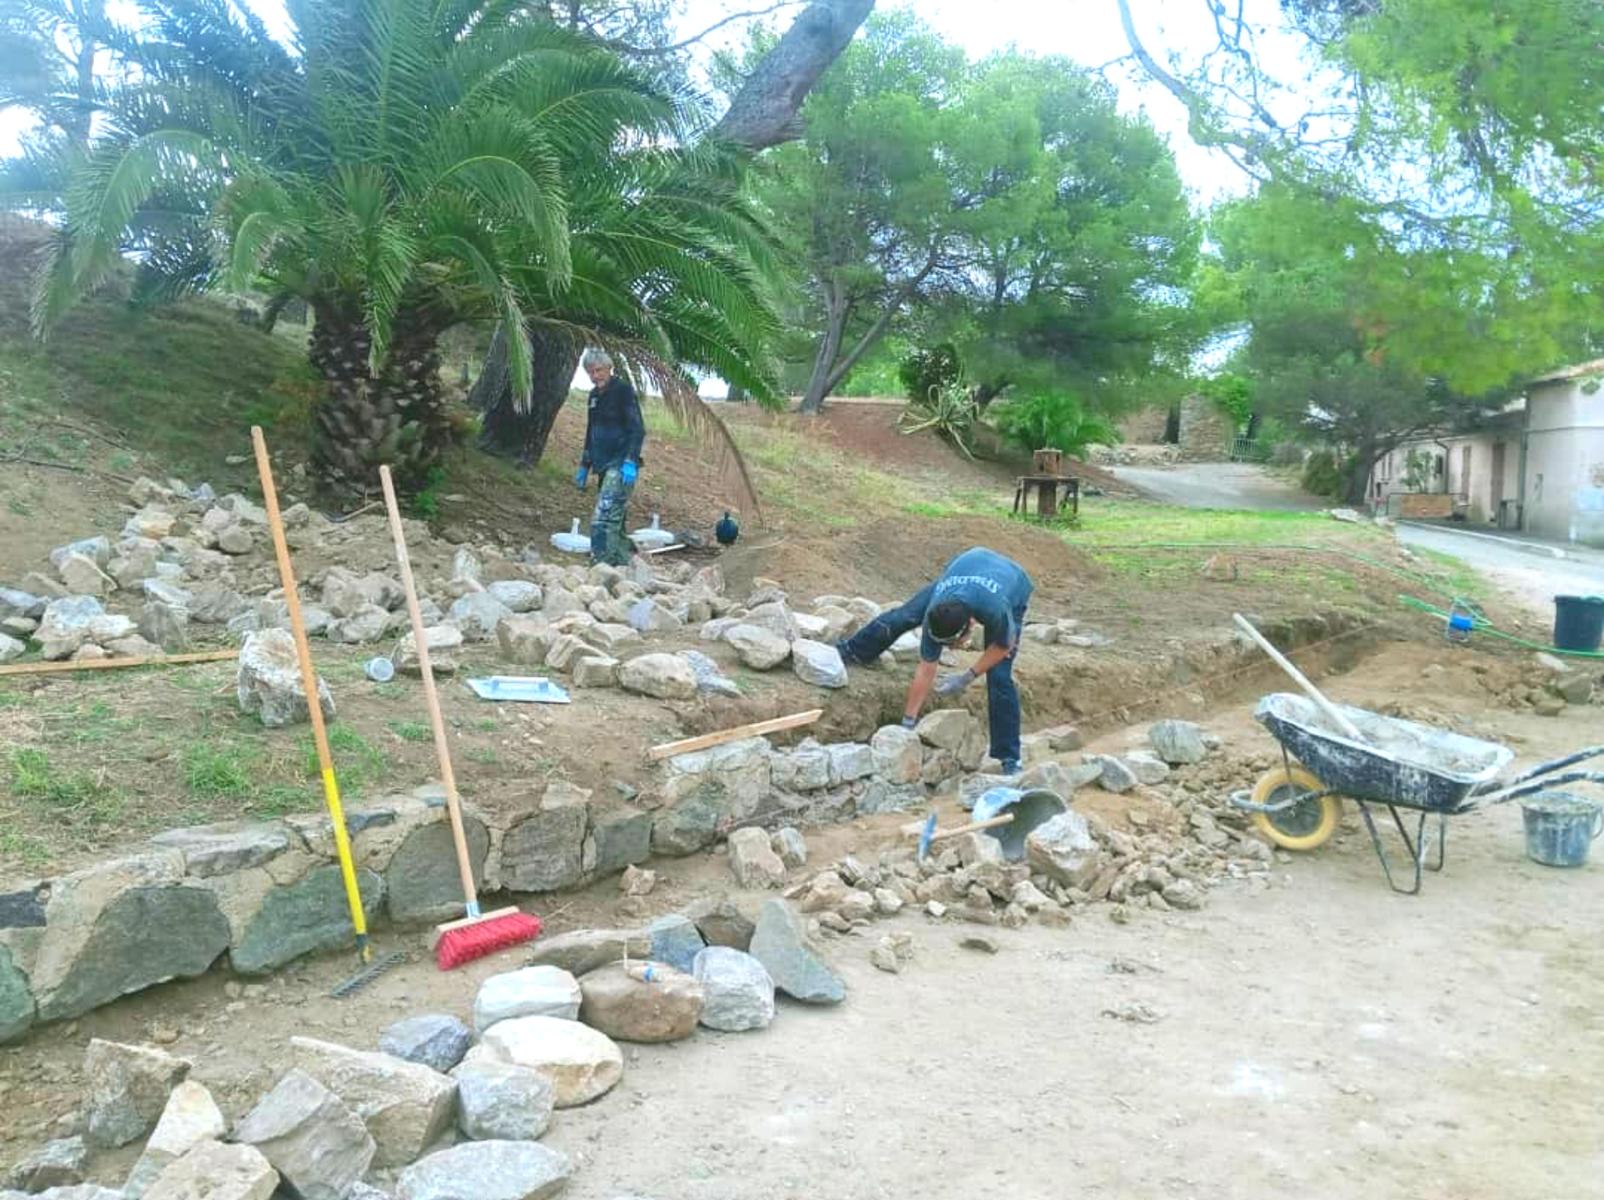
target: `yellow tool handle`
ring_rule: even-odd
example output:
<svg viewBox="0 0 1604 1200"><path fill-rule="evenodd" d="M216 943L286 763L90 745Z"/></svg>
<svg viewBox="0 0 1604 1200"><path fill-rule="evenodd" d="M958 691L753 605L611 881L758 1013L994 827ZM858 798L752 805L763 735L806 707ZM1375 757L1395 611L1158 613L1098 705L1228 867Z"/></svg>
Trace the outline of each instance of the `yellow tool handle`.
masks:
<svg viewBox="0 0 1604 1200"><path fill-rule="evenodd" d="M448 813L465 901L469 917L478 917L477 889L472 870L446 732L432 671L425 628L419 603L391 473L387 465L380 465L379 475L414 638L427 709L429 713L438 763L446 795Z"/></svg>
<svg viewBox="0 0 1604 1200"><path fill-rule="evenodd" d="M1013 814L1005 814L1000 816L938 832L932 836L931 842L946 840L970 832L977 832L1010 824L1014 819Z"/></svg>
<svg viewBox="0 0 1604 1200"><path fill-rule="evenodd" d="M343 880L359 951L363 960L367 961L371 953L367 943L367 928L347 830L322 713L315 672L300 607L296 582L284 532L266 444L261 428L253 425L251 435L273 544L303 685L305 691L326 804L330 815Z"/></svg>

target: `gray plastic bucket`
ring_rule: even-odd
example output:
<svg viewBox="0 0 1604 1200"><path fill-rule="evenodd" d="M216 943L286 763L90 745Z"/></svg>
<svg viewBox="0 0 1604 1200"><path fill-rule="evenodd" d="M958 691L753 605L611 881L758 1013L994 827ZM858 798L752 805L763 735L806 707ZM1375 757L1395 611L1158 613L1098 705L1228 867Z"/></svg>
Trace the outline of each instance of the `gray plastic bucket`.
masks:
<svg viewBox="0 0 1604 1200"><path fill-rule="evenodd" d="M1014 818L1011 823L984 831L1000 843L1004 858L1010 861L1019 861L1025 858L1027 836L1036 828L1067 810L1068 806L1060 796L1046 789L1024 790L1000 786L989 789L976 800L970 820L981 821L1012 812Z"/></svg>
<svg viewBox="0 0 1604 1200"><path fill-rule="evenodd" d="M1534 862L1555 867L1579 867L1586 864L1591 843L1604 829L1604 807L1568 792L1538 792L1522 802L1527 854Z"/></svg>

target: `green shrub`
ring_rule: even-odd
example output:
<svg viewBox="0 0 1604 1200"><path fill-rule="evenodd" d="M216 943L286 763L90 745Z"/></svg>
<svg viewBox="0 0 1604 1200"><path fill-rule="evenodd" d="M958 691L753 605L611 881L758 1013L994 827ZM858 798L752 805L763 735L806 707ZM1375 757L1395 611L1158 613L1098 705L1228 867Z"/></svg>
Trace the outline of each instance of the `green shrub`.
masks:
<svg viewBox="0 0 1604 1200"><path fill-rule="evenodd" d="M962 363L956 348L951 342L916 349L903 359L898 368L898 374L908 396L917 403L923 403L931 397L932 389L948 389L957 385L962 377Z"/></svg>
<svg viewBox="0 0 1604 1200"><path fill-rule="evenodd" d="M1100 414L1089 413L1077 399L1064 393L1041 393L994 407L992 413L998 428L1007 439L1026 451L1052 447L1074 457L1082 457L1087 447L1094 444L1112 445L1121 440L1118 431L1108 419Z"/></svg>
<svg viewBox="0 0 1604 1200"><path fill-rule="evenodd" d="M1320 449L1311 453L1305 463L1302 476L1302 487L1313 495L1329 498L1341 498L1346 492L1346 476L1345 465L1338 454L1328 449Z"/></svg>

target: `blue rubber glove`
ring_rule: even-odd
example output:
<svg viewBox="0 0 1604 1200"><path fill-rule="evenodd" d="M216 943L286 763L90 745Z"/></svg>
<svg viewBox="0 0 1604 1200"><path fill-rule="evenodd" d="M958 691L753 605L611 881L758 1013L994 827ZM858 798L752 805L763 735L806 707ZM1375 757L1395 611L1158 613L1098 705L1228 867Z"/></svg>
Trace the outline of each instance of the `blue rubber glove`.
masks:
<svg viewBox="0 0 1604 1200"><path fill-rule="evenodd" d="M638 475L638 465L632 461L627 460L620 466L620 477L625 486L631 486L636 482Z"/></svg>
<svg viewBox="0 0 1604 1200"><path fill-rule="evenodd" d="M953 673L942 676L936 684L934 690L936 695L944 698L954 696L960 693L970 685L977 677L973 670L966 670L960 673Z"/></svg>
<svg viewBox="0 0 1604 1200"><path fill-rule="evenodd" d="M575 485L581 491L585 491L588 479L589 471L588 467L581 466L576 472L574 479Z"/></svg>

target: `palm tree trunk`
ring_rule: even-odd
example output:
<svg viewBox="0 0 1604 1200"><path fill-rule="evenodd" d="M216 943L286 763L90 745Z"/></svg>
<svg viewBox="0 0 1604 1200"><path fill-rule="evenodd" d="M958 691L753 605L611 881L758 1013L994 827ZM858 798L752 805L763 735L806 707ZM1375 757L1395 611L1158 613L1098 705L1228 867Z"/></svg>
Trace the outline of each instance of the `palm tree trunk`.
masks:
<svg viewBox="0 0 1604 1200"><path fill-rule="evenodd" d="M469 403L484 414L479 446L485 451L515 458L526 466L540 461L552 428L571 388L580 350L567 338L543 325L528 328L532 357L532 390L529 407L521 412L517 407L508 368L504 336L499 329L494 336L482 372L469 395Z"/></svg>
<svg viewBox="0 0 1604 1200"><path fill-rule="evenodd" d="M313 411L312 469L320 491L333 500L351 500L377 491L377 466L390 464L403 491L425 486L451 437L439 377L438 328L422 318L398 319L387 361L376 376L369 369L370 336L360 317L330 306L318 306L310 343L309 360L325 381L328 390Z"/></svg>

